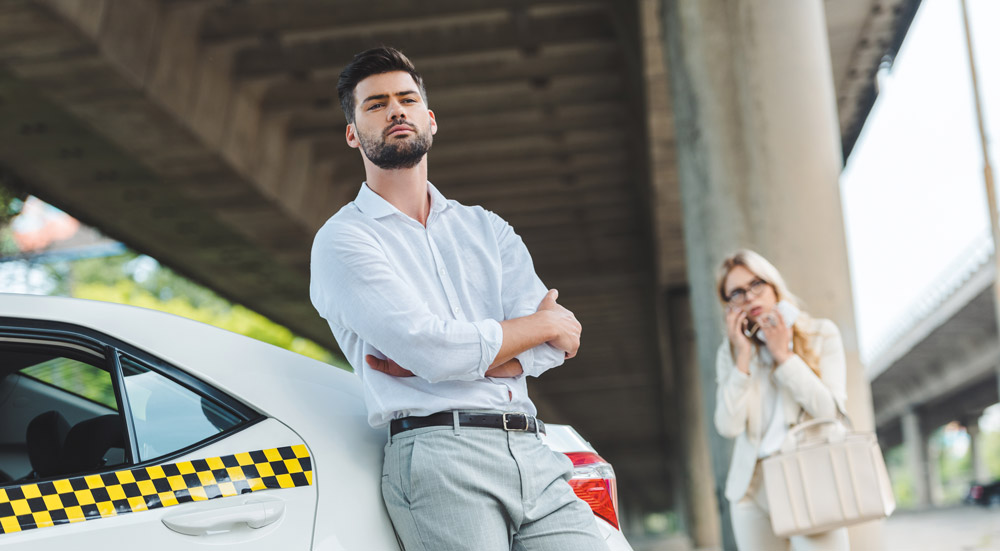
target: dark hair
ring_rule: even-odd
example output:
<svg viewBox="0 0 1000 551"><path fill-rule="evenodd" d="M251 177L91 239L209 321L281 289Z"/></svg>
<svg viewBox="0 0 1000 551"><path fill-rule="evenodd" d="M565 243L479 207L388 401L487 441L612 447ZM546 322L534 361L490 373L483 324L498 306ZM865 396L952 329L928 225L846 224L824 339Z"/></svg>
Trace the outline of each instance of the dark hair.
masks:
<svg viewBox="0 0 1000 551"><path fill-rule="evenodd" d="M359 82L370 76L397 71L403 71L409 73L418 87L421 96L426 104L427 97L422 78L410 60L400 51L394 48L383 46L358 53L340 74L337 85L337 90L342 108L349 123L353 123L356 104L354 93L356 87Z"/></svg>

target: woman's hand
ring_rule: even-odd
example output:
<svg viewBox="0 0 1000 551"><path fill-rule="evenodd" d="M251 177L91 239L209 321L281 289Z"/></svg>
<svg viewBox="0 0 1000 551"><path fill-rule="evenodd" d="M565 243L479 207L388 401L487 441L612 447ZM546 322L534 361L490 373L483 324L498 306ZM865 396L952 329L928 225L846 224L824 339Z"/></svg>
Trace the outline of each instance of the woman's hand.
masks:
<svg viewBox="0 0 1000 551"><path fill-rule="evenodd" d="M726 322L728 337L733 353L735 362L738 369L745 374L749 374L749 365L753 350L753 344L750 340L743 332L744 325L747 321L747 315L741 308L735 307L727 307L726 314Z"/></svg>
<svg viewBox="0 0 1000 551"><path fill-rule="evenodd" d="M792 341L792 328L786 325L782 317L776 309L761 316L761 329L764 333L766 344L771 355L775 361L775 366L783 364L793 353L790 349L790 345Z"/></svg>

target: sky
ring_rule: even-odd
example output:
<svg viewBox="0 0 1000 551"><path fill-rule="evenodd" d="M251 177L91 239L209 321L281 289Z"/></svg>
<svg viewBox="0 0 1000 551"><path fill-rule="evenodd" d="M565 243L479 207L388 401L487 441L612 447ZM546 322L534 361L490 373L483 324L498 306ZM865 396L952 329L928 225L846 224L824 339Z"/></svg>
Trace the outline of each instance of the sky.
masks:
<svg viewBox="0 0 1000 551"><path fill-rule="evenodd" d="M992 248L981 153L960 2L956 0L923 0L905 41L890 70L882 72L878 99L840 178L861 356L864 361L893 329L913 318L912 308L923 299L933 299L948 280L957 277L955 262L970 262L969 247L976 246L985 254ZM990 142L995 181L1000 169L1000 33L990 32L1000 24L1000 0L968 0L981 96L987 121L987 134L998 137Z"/></svg>

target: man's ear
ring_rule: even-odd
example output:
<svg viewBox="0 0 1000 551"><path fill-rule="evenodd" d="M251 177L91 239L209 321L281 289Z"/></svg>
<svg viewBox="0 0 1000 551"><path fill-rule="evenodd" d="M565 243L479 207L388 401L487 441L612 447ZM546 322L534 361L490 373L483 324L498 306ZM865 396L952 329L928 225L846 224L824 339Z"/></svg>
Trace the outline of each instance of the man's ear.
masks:
<svg viewBox="0 0 1000 551"><path fill-rule="evenodd" d="M428 110L429 120L430 118L430 123L431 135L435 135L438 129L434 112L432 110Z"/></svg>
<svg viewBox="0 0 1000 551"><path fill-rule="evenodd" d="M355 130L353 123L348 123L346 127L345 137L348 145L353 148L360 148L360 142Z"/></svg>

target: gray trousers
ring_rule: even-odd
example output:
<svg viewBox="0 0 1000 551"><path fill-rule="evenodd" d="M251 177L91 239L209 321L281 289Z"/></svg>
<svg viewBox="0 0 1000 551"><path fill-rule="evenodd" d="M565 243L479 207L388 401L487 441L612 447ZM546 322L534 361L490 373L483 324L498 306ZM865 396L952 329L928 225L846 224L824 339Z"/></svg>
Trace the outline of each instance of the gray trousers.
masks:
<svg viewBox="0 0 1000 551"><path fill-rule="evenodd" d="M382 492L390 517L406 551L542 551L608 551L607 545L600 536L592 510L575 495L568 483L572 470L572 463L565 455L551 450L533 433L471 427L428 427L401 432L386 444L382 480Z"/></svg>

